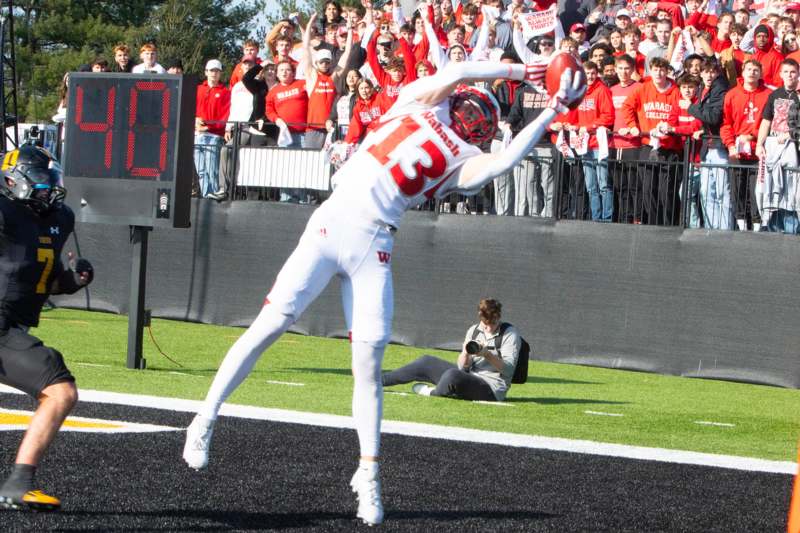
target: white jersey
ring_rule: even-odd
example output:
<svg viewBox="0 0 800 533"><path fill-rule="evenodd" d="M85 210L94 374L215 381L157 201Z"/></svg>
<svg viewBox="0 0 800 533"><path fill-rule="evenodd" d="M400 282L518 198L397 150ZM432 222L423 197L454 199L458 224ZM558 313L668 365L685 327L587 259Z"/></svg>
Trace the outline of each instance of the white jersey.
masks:
<svg viewBox="0 0 800 533"><path fill-rule="evenodd" d="M335 188L328 202L339 204L348 211L398 227L404 212L432 198L441 198L457 189L459 170L466 160L481 153L480 149L464 141L450 128L449 105L448 99L436 105L425 105L416 101L416 96L430 88L419 80L403 88L397 101L388 112L379 119L377 128L368 135L358 150L332 178Z"/></svg>

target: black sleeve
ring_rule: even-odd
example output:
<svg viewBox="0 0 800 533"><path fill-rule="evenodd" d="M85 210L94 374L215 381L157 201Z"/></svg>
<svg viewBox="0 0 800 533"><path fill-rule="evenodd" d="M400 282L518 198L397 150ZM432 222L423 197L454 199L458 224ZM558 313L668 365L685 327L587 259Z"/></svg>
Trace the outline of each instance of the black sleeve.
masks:
<svg viewBox="0 0 800 533"><path fill-rule="evenodd" d="M341 98L346 98L350 95L346 95L344 96L340 96L335 99L330 111L328 119L334 122L335 125L338 120L338 103Z"/></svg>
<svg viewBox="0 0 800 533"><path fill-rule="evenodd" d="M774 90L769 96L766 104L762 114L762 118L770 121L771 122L774 118L774 114L775 102L778 96L778 90Z"/></svg>
<svg viewBox="0 0 800 533"><path fill-rule="evenodd" d="M717 91L704 102L692 104L687 110L690 115L698 119L703 123L704 127L713 128L717 128L722 124L724 100L726 91Z"/></svg>
<svg viewBox="0 0 800 533"><path fill-rule="evenodd" d="M345 71L343 78L345 77L350 70L358 70L362 67L366 60L366 50L361 47L359 43L352 43L350 54L346 60Z"/></svg>
<svg viewBox="0 0 800 533"><path fill-rule="evenodd" d="M256 75L264 69L261 65L255 65L243 75L242 82L246 89L253 94L257 94L262 88L261 86L266 83L265 81L256 79Z"/></svg>
<svg viewBox="0 0 800 533"><path fill-rule="evenodd" d="M523 122L524 118L522 108L522 101L525 93L525 89L520 89L517 93L509 111L507 118L507 120L513 132L518 132L523 126Z"/></svg>

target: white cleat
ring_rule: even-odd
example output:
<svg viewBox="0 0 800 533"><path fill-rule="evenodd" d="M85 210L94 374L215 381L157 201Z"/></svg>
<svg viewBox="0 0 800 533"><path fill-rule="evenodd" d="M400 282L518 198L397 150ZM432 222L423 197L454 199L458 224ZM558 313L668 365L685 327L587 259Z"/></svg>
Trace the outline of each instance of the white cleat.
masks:
<svg viewBox="0 0 800 533"><path fill-rule="evenodd" d="M424 383L417 383L412 386L412 391L416 394L427 396L431 396L431 394L436 388Z"/></svg>
<svg viewBox="0 0 800 533"><path fill-rule="evenodd" d="M373 474L358 468L352 478L350 484L353 492L357 494L358 506L357 517L369 526L373 526L381 524L384 516L384 512L381 500L381 487L379 477L377 473Z"/></svg>
<svg viewBox="0 0 800 533"><path fill-rule="evenodd" d="M204 469L207 466L210 447L210 443L213 432L215 421L206 419L200 415L196 415L186 431L186 440L183 452L183 457L188 466L196 470Z"/></svg>

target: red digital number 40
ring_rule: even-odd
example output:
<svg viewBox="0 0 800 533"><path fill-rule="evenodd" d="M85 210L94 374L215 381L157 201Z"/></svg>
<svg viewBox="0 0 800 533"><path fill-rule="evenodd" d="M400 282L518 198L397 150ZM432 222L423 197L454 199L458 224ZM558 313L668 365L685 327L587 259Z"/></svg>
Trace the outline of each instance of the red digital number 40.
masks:
<svg viewBox="0 0 800 533"><path fill-rule="evenodd" d="M126 171L132 176L147 177L157 177L165 171L167 159L168 137L168 127L170 116L170 92L165 82L146 82L142 81L134 83L130 90L128 130L125 136L127 144L125 167ZM159 125L162 131L158 134L159 140L158 167L144 167L134 166L134 157L136 153L136 145L137 133L134 129L137 124L137 112L140 93L146 91L159 91L161 98L161 109ZM84 101L85 97L84 88L79 85L76 90L75 123L81 131L89 133L99 133L104 135L104 165L107 170L111 170L112 166L116 99L117 95L117 87L111 87L108 91L106 98L106 122L84 122Z"/></svg>

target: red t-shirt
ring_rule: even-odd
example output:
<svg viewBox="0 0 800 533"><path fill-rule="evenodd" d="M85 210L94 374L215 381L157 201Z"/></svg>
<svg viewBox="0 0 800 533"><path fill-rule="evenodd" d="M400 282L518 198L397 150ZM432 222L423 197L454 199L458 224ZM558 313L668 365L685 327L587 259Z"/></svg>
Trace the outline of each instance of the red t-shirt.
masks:
<svg viewBox="0 0 800 533"><path fill-rule="evenodd" d="M225 131L225 122L228 118L230 112L231 96L229 88L222 84L212 87L209 86L207 80L197 87L196 100L196 116L207 122L207 133L223 136Z"/></svg>
<svg viewBox="0 0 800 533"><path fill-rule="evenodd" d="M306 130L306 122L308 114L308 96L305 86L305 80L296 80L290 84L277 84L266 95L266 114L269 120L274 122L279 118L287 122L290 132L301 133Z"/></svg>
<svg viewBox="0 0 800 533"><path fill-rule="evenodd" d="M671 80L667 89L661 92L652 81L647 81L635 89L625 100L620 110L627 128L635 127L639 129L643 144L651 145L649 133L656 127L658 123L667 120L672 109L673 101L673 96L678 90Z"/></svg>
<svg viewBox="0 0 800 533"><path fill-rule="evenodd" d="M623 104L629 95L642 84L639 82L635 81L625 87L618 84L610 88L612 95L612 99L615 110L614 134L612 141L613 148L626 149L633 148L637 148L641 146L641 137L620 136L617 132L621 129L628 128L628 126L621 110Z"/></svg>
<svg viewBox="0 0 800 533"><path fill-rule="evenodd" d="M315 85L309 96L307 120L310 129L324 129L326 120L329 118L330 112L335 100L336 95L336 91L333 80L329 75L323 74L318 72Z"/></svg>

